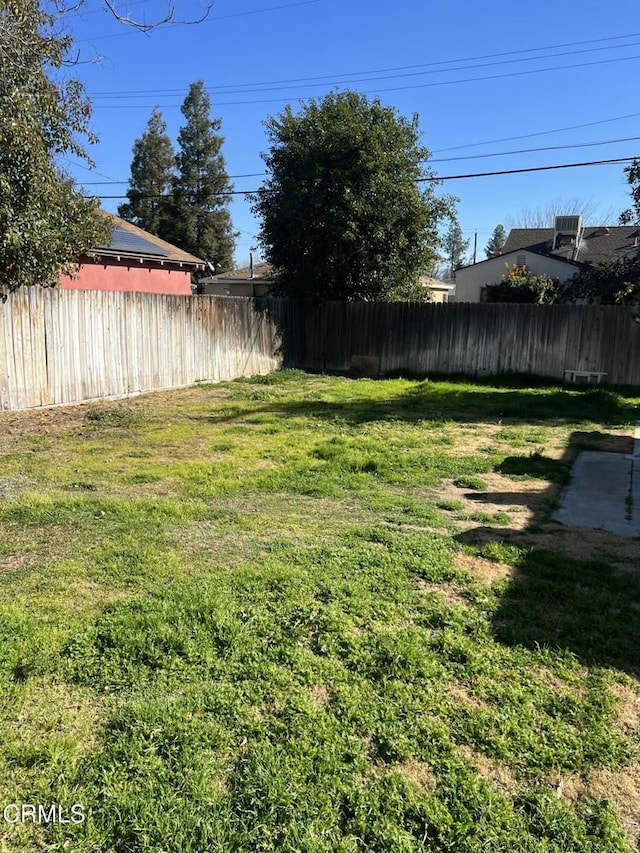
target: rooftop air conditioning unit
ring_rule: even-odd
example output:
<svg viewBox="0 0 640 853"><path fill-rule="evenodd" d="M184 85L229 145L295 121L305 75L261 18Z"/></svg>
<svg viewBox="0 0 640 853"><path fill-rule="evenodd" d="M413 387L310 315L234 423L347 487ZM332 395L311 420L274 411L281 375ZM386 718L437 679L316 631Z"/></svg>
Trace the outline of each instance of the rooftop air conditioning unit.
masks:
<svg viewBox="0 0 640 853"><path fill-rule="evenodd" d="M578 215L576 216L556 216L555 221L553 248L555 249L565 245L570 245L572 241L576 244L581 234L582 224L582 217Z"/></svg>
<svg viewBox="0 0 640 853"><path fill-rule="evenodd" d="M563 233L577 233L581 227L581 216L577 215L578 216L557 216L555 219L555 231Z"/></svg>

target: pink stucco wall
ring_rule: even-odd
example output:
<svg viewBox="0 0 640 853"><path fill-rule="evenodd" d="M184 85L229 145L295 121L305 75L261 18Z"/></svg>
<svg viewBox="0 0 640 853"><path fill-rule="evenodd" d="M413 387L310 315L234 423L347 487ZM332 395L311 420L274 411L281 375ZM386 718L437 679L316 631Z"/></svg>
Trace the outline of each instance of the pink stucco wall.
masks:
<svg viewBox="0 0 640 853"><path fill-rule="evenodd" d="M62 289L152 292L161 294L184 295L191 295L191 281L190 270L174 269L159 266L153 267L124 261L118 262L114 259L107 264L86 262L81 264L77 277L73 279L68 276L61 276L60 285Z"/></svg>

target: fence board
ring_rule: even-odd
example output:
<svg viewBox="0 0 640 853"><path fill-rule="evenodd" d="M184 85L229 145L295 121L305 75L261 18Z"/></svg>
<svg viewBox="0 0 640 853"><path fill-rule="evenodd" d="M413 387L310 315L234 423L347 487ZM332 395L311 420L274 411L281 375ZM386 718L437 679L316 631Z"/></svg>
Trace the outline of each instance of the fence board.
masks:
<svg viewBox="0 0 640 853"><path fill-rule="evenodd" d="M282 366L316 370L349 371L353 355L378 359L382 375L395 372L482 375L514 372L563 380L565 368L606 372L609 383L640 386L640 325L634 321L634 309L624 306L568 306L390 303L344 303L308 304L291 301L203 296L189 297L131 293L68 291L32 289L14 292L0 308L0 409L5 411L129 394L269 372Z"/></svg>

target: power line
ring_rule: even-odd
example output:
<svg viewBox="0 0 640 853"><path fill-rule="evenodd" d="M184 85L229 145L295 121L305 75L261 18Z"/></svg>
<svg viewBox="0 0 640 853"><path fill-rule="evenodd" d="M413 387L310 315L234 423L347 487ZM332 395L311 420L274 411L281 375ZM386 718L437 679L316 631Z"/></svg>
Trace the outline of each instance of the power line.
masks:
<svg viewBox="0 0 640 853"><path fill-rule="evenodd" d="M424 162L437 163L450 162L464 160L478 159L527 153L532 153L545 151L560 150L615 144L631 141L636 141L640 140L639 136L630 137L608 140L550 146L546 146L508 151L494 152L463 156L431 159Z"/></svg>
<svg viewBox="0 0 640 853"><path fill-rule="evenodd" d="M417 179L415 183L426 182L432 182L437 183L442 181L515 174L591 166L607 165L632 162L640 158L634 156L612 159L533 167L477 173L440 176L431 176ZM209 194L211 197L224 196L251 195L265 191L261 189L241 191L237 190L223 191ZM103 200L128 198L126 195L97 195L96 197ZM149 195L142 196L146 198L170 198L172 194L162 195Z"/></svg>
<svg viewBox="0 0 640 853"><path fill-rule="evenodd" d="M566 164L551 165L508 170L503 170L490 172L432 177L418 179L418 182L431 181L439 181L482 177L544 171L589 166L605 165L635 161L639 157L627 157L604 160L582 162Z"/></svg>
<svg viewBox="0 0 640 853"><path fill-rule="evenodd" d="M361 94L378 94L416 89L420 89L487 81L525 76L529 75L601 65L640 59L640 55L624 57L558 66L494 75L417 84L412 85L364 90ZM292 100L304 100L315 95L299 95L286 98L259 99L240 101L212 102L211 106L220 107L266 104L288 102ZM96 109L147 109L145 104L97 104ZM170 109L179 108L179 104L155 105L162 109Z"/></svg>
<svg viewBox="0 0 640 853"><path fill-rule="evenodd" d="M215 91L226 88L258 87L259 86L327 80L327 78L351 76L360 76L364 74L385 74L389 72L410 70L487 59L492 59L554 49L579 46L623 39L640 38L640 32L631 34L552 45L533 48L445 60L402 66L397 66L363 71L341 72L337 74L321 75L306 77L232 84L226 86L210 87L207 91ZM130 90L129 94L182 94L184 89L157 89L155 90ZM95 92L91 97L121 94L121 92ZM619 45L611 47L623 47L628 45Z"/></svg>
<svg viewBox="0 0 640 853"><path fill-rule="evenodd" d="M640 140L640 136L635 136L603 141L539 147L509 151L494 152L481 154L446 158L431 159L424 161L430 164L437 163L505 156L527 153L535 153L543 151L559 150L615 144L624 142ZM129 180L109 180L107 181L77 181L84 186L128 185ZM260 177L267 176L267 172L251 173L226 176L230 179L238 179L252 177Z"/></svg>
<svg viewBox="0 0 640 853"><path fill-rule="evenodd" d="M639 117L640 113L635 113L622 116L568 126L551 130L541 131L514 136L474 143L469 143L438 149L433 149L432 153L439 153L484 145L495 144L503 142L512 141L546 135L608 123Z"/></svg>
<svg viewBox="0 0 640 853"><path fill-rule="evenodd" d="M594 47L581 50L536 56L532 56L447 68L438 68L425 71L413 71L397 74L364 77L360 75L376 72L352 72L361 76L359 80L329 79L325 76L316 79L321 82L309 82L310 86L343 85L357 84L368 82L438 74L476 69L522 62L528 62L600 51L608 51L619 48L637 47L640 43L636 41L627 44L602 47ZM217 95L231 95L259 93L291 89L290 85L279 85L271 86L266 83L255 83L253 84L229 84L222 86L206 87L207 93ZM155 90L127 90L116 92L94 93L91 99L102 98L152 98L158 95L184 94L184 89L159 89ZM427 65L448 64L447 61L442 63L429 63ZM295 81L276 81L282 83L290 83Z"/></svg>

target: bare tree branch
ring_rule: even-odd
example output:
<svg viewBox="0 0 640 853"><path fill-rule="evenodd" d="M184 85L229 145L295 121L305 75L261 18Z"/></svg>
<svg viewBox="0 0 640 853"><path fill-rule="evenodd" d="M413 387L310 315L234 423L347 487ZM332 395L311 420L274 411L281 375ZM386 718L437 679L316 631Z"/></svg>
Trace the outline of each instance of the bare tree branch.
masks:
<svg viewBox="0 0 640 853"><path fill-rule="evenodd" d="M149 22L134 18L128 10L126 14L122 8L128 4L120 3L115 0L102 0L105 7L119 23L132 27L142 32L147 32L163 25L169 24L178 25L189 25L201 23L207 19L213 6L213 0L206 0L202 17L189 19L175 19L175 9L173 0L165 0L166 6L165 14ZM77 11L84 5L85 0L77 0L69 5L62 0L54 0L56 9L59 15Z"/></svg>
<svg viewBox="0 0 640 853"><path fill-rule="evenodd" d="M597 200L592 197L587 198L575 197L558 197L551 200L545 205L533 208L523 208L516 214L506 219L507 228L553 228L556 216L562 216L581 215L584 224L592 225L597 224L606 224L617 219L617 214L611 206L604 210Z"/></svg>

